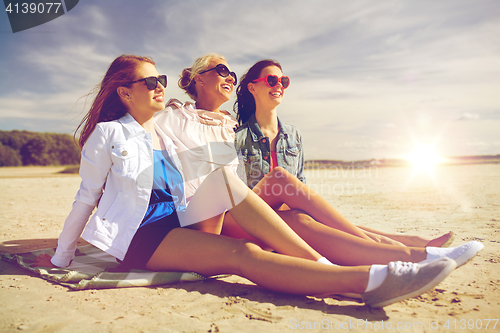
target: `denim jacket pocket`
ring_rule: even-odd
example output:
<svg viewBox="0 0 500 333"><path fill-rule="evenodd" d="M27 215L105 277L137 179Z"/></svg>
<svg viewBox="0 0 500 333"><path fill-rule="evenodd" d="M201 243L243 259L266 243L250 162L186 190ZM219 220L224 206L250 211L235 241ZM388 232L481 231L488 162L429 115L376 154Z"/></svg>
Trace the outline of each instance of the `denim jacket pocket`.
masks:
<svg viewBox="0 0 500 333"><path fill-rule="evenodd" d="M289 147L285 150L287 155L293 156L297 158L300 152L300 147L298 146L291 146L293 147Z"/></svg>
<svg viewBox="0 0 500 333"><path fill-rule="evenodd" d="M289 147L285 150L285 160L286 164L283 167L289 172L294 175L296 175L298 170L299 159L301 150L299 145L295 146Z"/></svg>

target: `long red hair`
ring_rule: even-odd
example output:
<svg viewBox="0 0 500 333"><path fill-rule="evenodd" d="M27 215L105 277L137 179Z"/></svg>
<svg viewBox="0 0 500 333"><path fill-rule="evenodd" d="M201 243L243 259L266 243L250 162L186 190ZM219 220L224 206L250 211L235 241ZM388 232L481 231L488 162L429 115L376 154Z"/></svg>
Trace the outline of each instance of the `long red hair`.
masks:
<svg viewBox="0 0 500 333"><path fill-rule="evenodd" d="M121 118L127 111L120 98L117 92L117 87L126 86L135 79L135 73L140 64L146 62L155 65L154 61L151 58L132 55L121 55L112 62L100 84L96 86L89 95L93 94L97 92L96 96L88 112L82 120L75 132L75 138L79 129L82 128L78 142L78 144L81 150L88 138L95 128L97 123L115 120Z"/></svg>

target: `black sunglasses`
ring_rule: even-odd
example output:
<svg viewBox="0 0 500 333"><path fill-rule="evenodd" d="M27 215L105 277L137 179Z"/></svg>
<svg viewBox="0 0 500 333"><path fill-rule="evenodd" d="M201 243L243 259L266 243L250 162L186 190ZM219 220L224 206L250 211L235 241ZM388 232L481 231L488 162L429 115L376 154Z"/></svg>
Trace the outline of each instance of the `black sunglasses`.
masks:
<svg viewBox="0 0 500 333"><path fill-rule="evenodd" d="M152 90L156 89L159 81L161 85L166 88L167 84L167 76L165 75L160 75L157 77L149 77L137 80L129 83L130 84L136 83L137 82L144 81L147 87L147 89Z"/></svg>
<svg viewBox="0 0 500 333"><path fill-rule="evenodd" d="M236 86L237 84L237 77L235 73L236 72L230 72L228 68L223 64L219 64L215 67L201 72L198 74L201 74L214 70L222 77L227 77L230 75L232 76L234 80L233 85Z"/></svg>

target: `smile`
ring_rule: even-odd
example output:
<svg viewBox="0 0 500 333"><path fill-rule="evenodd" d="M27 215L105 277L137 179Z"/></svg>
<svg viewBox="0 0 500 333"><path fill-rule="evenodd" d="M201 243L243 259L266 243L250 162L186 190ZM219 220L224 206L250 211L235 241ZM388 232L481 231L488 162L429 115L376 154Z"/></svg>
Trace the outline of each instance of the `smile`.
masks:
<svg viewBox="0 0 500 333"><path fill-rule="evenodd" d="M232 88L231 87L229 84L224 84L220 86L223 88L221 89L227 90L225 91L231 92Z"/></svg>
<svg viewBox="0 0 500 333"><path fill-rule="evenodd" d="M281 97L282 95L282 93L280 92L271 92L270 94L274 97Z"/></svg>
<svg viewBox="0 0 500 333"><path fill-rule="evenodd" d="M153 97L154 100L159 102L163 102L164 101L164 97L163 95L160 95Z"/></svg>

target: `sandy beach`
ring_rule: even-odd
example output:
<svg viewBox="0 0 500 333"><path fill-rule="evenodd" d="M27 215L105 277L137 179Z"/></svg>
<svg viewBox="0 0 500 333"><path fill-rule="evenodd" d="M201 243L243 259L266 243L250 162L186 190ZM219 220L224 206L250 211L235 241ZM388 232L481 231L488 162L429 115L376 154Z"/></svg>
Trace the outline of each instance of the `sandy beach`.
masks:
<svg viewBox="0 0 500 333"><path fill-rule="evenodd" d="M350 331L370 332L389 329L395 332L470 332L484 331L500 332L500 192L500 164L473 165L437 167L433 176L426 174L412 174L412 168L317 169L307 170L308 184L322 194L353 223L389 232L423 235L438 235L450 231L457 233L453 246L472 240L480 240L486 246L471 262L456 270L433 290L420 296L379 309L371 309L353 300L286 295L265 290L242 278L234 276L216 280L169 285L151 288L138 288L74 291L38 278L4 261L0 261L1 332L165 332L237 332ZM79 186L80 176L56 174L63 168L51 167L21 167L17 168L0 168L0 252L16 253L56 246L57 239Z"/></svg>

